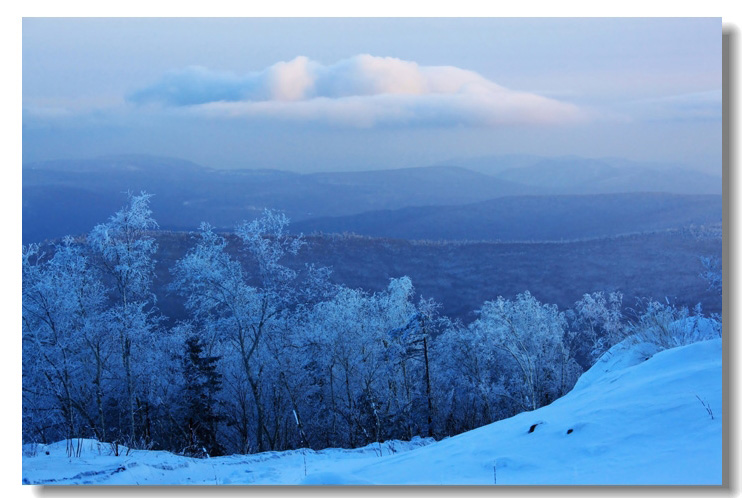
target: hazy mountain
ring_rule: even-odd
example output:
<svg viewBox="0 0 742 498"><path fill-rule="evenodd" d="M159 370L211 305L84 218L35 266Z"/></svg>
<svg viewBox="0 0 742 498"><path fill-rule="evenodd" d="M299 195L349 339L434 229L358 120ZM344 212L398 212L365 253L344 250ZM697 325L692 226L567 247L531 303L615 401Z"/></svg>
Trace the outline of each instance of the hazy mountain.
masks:
<svg viewBox="0 0 742 498"><path fill-rule="evenodd" d="M721 194L722 184L721 178L715 177L696 171L678 168L656 169L630 163L614 165L604 160L573 158L561 158L541 161L527 166L505 170L495 176L500 179L516 182L555 193L570 194L605 193L636 192L664 192L684 194Z"/></svg>
<svg viewBox="0 0 742 498"><path fill-rule="evenodd" d="M707 195L702 196L644 193L581 196L524 196L504 197L472 204L455 206L413 207L396 210L384 210L343 217L334 217L294 222L293 229L308 233L315 232L335 233L352 232L368 236L413 239L486 240L520 241L537 240L566 240L613 236L621 234L671 229L691 225L702 225L722 222L722 196Z"/></svg>
<svg viewBox="0 0 742 498"><path fill-rule="evenodd" d="M383 209L395 209L408 206L452 205L468 203L501 196L539 192L535 189L460 168L450 167L417 168L345 173L302 174L273 170L214 170L176 159L141 156L118 156L91 160L32 163L23 167L23 243L77 233L84 227L89 230L91 220L104 221L126 200L124 192L145 190L154 195L151 206L161 227L173 229L194 229L204 220L217 227L231 228L240 221L253 218L266 208L282 209L293 221L324 216L342 216Z"/></svg>
<svg viewBox="0 0 742 498"><path fill-rule="evenodd" d="M586 194L636 192L664 192L686 194L721 194L722 186L722 178L671 164L633 161L619 158L608 158L594 159L571 156L549 158L526 155L506 155L463 159L444 163L448 165L454 165L493 176L500 179L529 186L553 194Z"/></svg>
<svg viewBox="0 0 742 498"><path fill-rule="evenodd" d="M440 166L454 166L489 175L496 175L504 171L516 168L526 167L543 161L548 159L542 156L521 154L512 154L510 155L484 156L453 159L439 163Z"/></svg>
<svg viewBox="0 0 742 498"><path fill-rule="evenodd" d="M560 192L582 190L591 185L600 184L609 179L623 176L623 170L612 166L600 160L565 157L567 158L546 159L521 167L511 168L500 172L495 176L530 185L539 185L547 188L553 192Z"/></svg>
<svg viewBox="0 0 742 498"><path fill-rule="evenodd" d="M87 160L53 161L23 165L23 243L85 232L108 217L125 202L125 191L154 193L151 206L162 228L193 230L204 220L219 228L232 229L238 222L258 216L266 208L282 209L295 222L319 219L315 225L307 224L305 230L351 231L416 238L568 238L639 231L683 224L698 219L685 211L699 208L694 204L686 207L676 206L659 225L643 218L635 206L604 200L605 209L613 209L612 219L590 214L598 207L572 200L572 208L563 208L564 201L547 200L515 201L509 205L496 202L458 209L448 208L512 196L558 194L651 191L712 191L720 181L694 172L672 174L578 158L545 159L532 156L505 156L496 164L497 176L452 165L390 170L304 174L274 170L216 170L178 159L143 156L113 156ZM646 212L663 207L654 200L639 203ZM329 221L320 218L360 215L352 219ZM596 227L586 231L590 216L594 216ZM385 212L415 207L427 207L431 209ZM382 232L372 227L388 225ZM567 219L576 216L574 224Z"/></svg>

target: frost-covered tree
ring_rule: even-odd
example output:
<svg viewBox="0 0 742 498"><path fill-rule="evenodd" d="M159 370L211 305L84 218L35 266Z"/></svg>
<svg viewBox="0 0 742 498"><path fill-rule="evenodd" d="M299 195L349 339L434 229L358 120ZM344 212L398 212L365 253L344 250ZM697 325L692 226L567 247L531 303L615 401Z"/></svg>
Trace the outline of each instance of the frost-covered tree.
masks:
<svg viewBox="0 0 742 498"><path fill-rule="evenodd" d="M395 401L395 412L393 417L402 428L401 433L408 439L417 433L433 437L433 388L431 378L431 349L432 335L439 333L448 325L448 321L439 315L441 306L432 299L419 299L417 305L412 305L412 287L409 281L410 289L400 307L404 310L399 317L409 316L404 326L391 329L389 335L391 340L390 369L390 378L396 382L394 387Z"/></svg>
<svg viewBox="0 0 742 498"><path fill-rule="evenodd" d="M315 434L310 435L311 426L306 425L319 416L317 412L323 408L312 403L310 393L315 391L315 385L324 382L314 368L314 355L310 352L311 344L308 334L310 317L314 306L333 297L339 288L329 282L330 269L308 264L292 284L294 290L293 303L276 318L269 334L264 335L265 366L263 372L263 392L261 396L266 407L265 421L270 435L269 446L275 449L287 449L310 446L313 442L317 447Z"/></svg>
<svg viewBox="0 0 742 498"><path fill-rule="evenodd" d="M723 284L721 262L718 257L705 256L700 258L701 263L703 267L703 270L700 275L708 284L708 289L721 295L722 291L722 282Z"/></svg>
<svg viewBox="0 0 742 498"><path fill-rule="evenodd" d="M153 308L156 301L151 289L157 245L149 232L158 227L149 207L150 195L143 192L139 195L129 195L128 204L113 215L107 223L97 225L90 233L88 239L90 246L97 256L97 261L107 278L110 303L107 320L109 333L118 339L124 379L129 436L133 442L137 437L136 415L139 408L145 415L148 410L147 399L137 399L138 375L147 370L141 363L146 354L152 351L156 321ZM147 424L143 425L145 436L147 432Z"/></svg>
<svg viewBox="0 0 742 498"><path fill-rule="evenodd" d="M251 410L247 408L246 375L252 375L252 361L257 349L259 337L255 336L252 327L254 323L253 314L257 313L259 297L257 290L248 285L241 265L226 252L226 240L215 233L208 224L202 224L196 245L173 268L173 289L186 298L185 306L192 314L207 354L224 356L223 365L225 371L225 391L232 396L233 402L230 424L237 429L241 436L238 450L247 453L249 449L249 434L251 422Z"/></svg>
<svg viewBox="0 0 742 498"><path fill-rule="evenodd" d="M373 335L377 330L372 324L373 320L371 314L373 309L370 296L361 290L343 288L329 301L319 303L313 310L306 335L308 343L307 351L311 354L314 361L311 367L319 380L323 379L320 392L312 393L316 403L326 405L327 411L322 414L322 426L310 430L310 438L314 435L341 442L343 446L358 446L359 432L365 430L360 419L359 399L365 387L369 388L374 376L374 358L378 349L379 337Z"/></svg>
<svg viewBox="0 0 742 498"><path fill-rule="evenodd" d="M257 263L256 307L252 317L250 347L257 349L265 335L272 330L280 329L281 319L285 317L284 312L295 307L298 303L300 292L297 286L298 273L284 264L283 259L290 255L296 255L305 244L301 237L288 235L289 220L284 214L271 210L265 210L261 217L238 225L235 231L243 244L243 248L250 259ZM273 447L270 441L276 439L271 437L266 427L265 410L262 398L263 391L262 372L264 363L260 360L257 372L249 369L246 362L245 369L257 408L258 444L258 452L264 448L264 437L268 440L269 446Z"/></svg>
<svg viewBox="0 0 742 498"><path fill-rule="evenodd" d="M249 222L244 222L237 226L235 232L242 241L244 249L250 258L257 263L259 287L261 291L263 301L268 305L271 301L277 309L292 303L298 290L294 285L298 275L296 271L284 265L282 260L289 255L296 255L305 244L301 236L292 236L288 234L289 219L282 213L266 209L261 217Z"/></svg>
<svg viewBox="0 0 742 498"><path fill-rule="evenodd" d="M80 246L69 237L53 248L53 256L41 254L38 245L23 247L23 377L24 413L28 415L24 430L29 430L31 425L40 432L42 426L56 436L70 437L84 435L105 436L106 426L103 409L104 387L104 373L108 368L109 344L103 332L104 291L97 273L90 265ZM55 413L63 419L64 429L57 431L53 429ZM42 433L37 433L43 440L47 437Z"/></svg>
<svg viewBox="0 0 742 498"><path fill-rule="evenodd" d="M272 386L267 386L265 381L273 362L267 346L269 335L279 333L289 310L295 309L304 297L297 285L299 273L283 264L285 256L296 254L303 244L302 240L287 233L288 219L282 214L267 210L260 219L240 224L236 230L247 261L254 264L257 270L254 274L248 273L241 263L228 253L226 240L215 233L207 223L202 225L197 244L175 265L173 288L186 298L186 306L193 315L204 336L207 351L224 356L225 391L232 393L233 419L230 423L240 434L240 451L250 451L249 436L254 435L257 452L274 446L275 438L268 429L266 392L270 393ZM312 285L317 285L324 272L310 269ZM248 391L251 397L250 401L245 397Z"/></svg>
<svg viewBox="0 0 742 498"><path fill-rule="evenodd" d="M307 413L316 413L307 424L309 437L315 441L338 441L341 445L354 447L389 437L405 438L428 433L431 427L432 383L430 379L430 337L438 328L437 306L430 300L421 300L419 306L413 301L414 289L408 276L391 280L386 290L372 294L356 289L340 288L332 298L315 305L307 316L304 334L306 369L311 380L307 390Z"/></svg>
<svg viewBox="0 0 742 498"><path fill-rule="evenodd" d="M588 367L594 363L597 358L612 346L625 338L627 333L627 329L623 312L623 295L619 292L612 292L607 295L603 292L595 292L590 294L584 294L582 298L576 302L573 309L567 312L570 327L566 335L565 342L584 367Z"/></svg>
<svg viewBox="0 0 742 498"><path fill-rule="evenodd" d="M459 323L452 323L434 340L432 350L433 364L432 369L433 383L436 387L435 400L437 418L436 428L438 435L449 436L484 425L522 410L520 399L511 399L511 395L507 389L506 373L513 373L510 363L502 360L497 348L495 335L485 328L472 326L466 327Z"/></svg>
<svg viewBox="0 0 742 498"><path fill-rule="evenodd" d="M520 403L523 409L534 410L549 403L564 394L573 386L579 372L579 368L563 339L566 326L566 321L563 313L559 312L555 305L542 304L527 291L519 295L512 301L500 297L495 301L485 302L480 312L480 316L472 325L473 329L491 337L493 347L501 353L502 361L509 362L511 369L509 375L510 381L506 389L512 399Z"/></svg>

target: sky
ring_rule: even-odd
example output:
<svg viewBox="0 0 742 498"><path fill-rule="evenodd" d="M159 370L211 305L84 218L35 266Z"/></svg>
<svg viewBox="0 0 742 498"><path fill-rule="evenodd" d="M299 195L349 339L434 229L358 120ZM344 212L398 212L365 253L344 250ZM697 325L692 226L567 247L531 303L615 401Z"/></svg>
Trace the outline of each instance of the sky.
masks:
<svg viewBox="0 0 742 498"><path fill-rule="evenodd" d="M509 154L555 156L618 157L639 161L667 162L720 176L722 149L722 42L720 18L625 19L362 18L262 19L24 18L22 36L23 162L134 153L178 157L216 168L276 168L302 172L344 171L423 166L462 158Z"/></svg>

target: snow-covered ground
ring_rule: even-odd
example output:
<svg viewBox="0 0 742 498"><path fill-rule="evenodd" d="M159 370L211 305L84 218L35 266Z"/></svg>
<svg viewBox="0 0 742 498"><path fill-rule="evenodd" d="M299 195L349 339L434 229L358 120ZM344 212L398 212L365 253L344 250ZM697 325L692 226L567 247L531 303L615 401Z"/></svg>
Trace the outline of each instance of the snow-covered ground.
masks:
<svg viewBox="0 0 742 498"><path fill-rule="evenodd" d="M122 451L121 456L111 456L111 446L86 439L79 457L68 457L67 442L23 447L23 483L54 485L81 484L103 485L216 484L222 485L265 484L484 484L620 484L722 484L722 351L721 338L659 352L649 344L616 346L582 376L572 392L548 406L438 442L420 439L409 442L392 442L353 450L293 451L229 456L200 460L157 451Z"/></svg>

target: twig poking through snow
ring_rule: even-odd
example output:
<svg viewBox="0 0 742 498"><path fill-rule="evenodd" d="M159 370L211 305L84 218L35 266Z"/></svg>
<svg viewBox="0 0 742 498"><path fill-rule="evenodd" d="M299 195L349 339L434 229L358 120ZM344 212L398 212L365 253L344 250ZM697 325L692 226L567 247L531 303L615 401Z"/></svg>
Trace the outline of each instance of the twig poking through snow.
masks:
<svg viewBox="0 0 742 498"><path fill-rule="evenodd" d="M697 394L696 398L700 401L702 405L706 410L712 420L714 420L714 416L712 411L708 403L700 398Z"/></svg>

